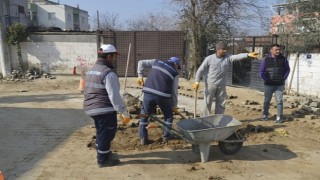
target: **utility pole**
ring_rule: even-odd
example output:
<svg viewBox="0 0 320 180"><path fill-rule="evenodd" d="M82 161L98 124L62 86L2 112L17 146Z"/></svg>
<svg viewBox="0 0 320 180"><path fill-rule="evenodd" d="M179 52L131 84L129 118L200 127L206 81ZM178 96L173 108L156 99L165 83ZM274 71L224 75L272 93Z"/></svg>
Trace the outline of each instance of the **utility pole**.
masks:
<svg viewBox="0 0 320 180"><path fill-rule="evenodd" d="M7 46L5 42L6 38L6 28L4 12L3 10L5 5L4 4L4 0L0 0L0 37L0 72L2 73L3 77L6 77L8 75L10 67L10 60L7 54L7 50L6 52L7 47L5 46Z"/></svg>

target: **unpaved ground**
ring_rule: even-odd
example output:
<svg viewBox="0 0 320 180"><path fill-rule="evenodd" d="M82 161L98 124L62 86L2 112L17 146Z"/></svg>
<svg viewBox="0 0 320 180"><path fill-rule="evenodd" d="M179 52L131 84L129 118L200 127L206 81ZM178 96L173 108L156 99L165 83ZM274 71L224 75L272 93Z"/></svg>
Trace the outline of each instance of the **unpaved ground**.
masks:
<svg viewBox="0 0 320 180"><path fill-rule="evenodd" d="M319 179L320 151L320 119L296 119L279 125L272 122L260 122L261 113L259 105L253 107L243 105L246 99L261 103L263 96L261 92L237 87L228 87L228 94L237 97L228 100L226 115L231 115L243 123L240 130L247 138L241 150L234 155L229 156L220 152L216 142L212 142L210 153L209 162L201 163L199 154L193 153L189 144L180 139L175 139L166 144L161 143L161 129L151 129L150 134L153 144L146 146L140 145L136 126L126 127L119 125L119 130L113 145L113 149L118 155L122 162L119 166L99 169L96 165L95 150L90 144L95 133L91 119L85 116L82 110L82 96L77 89L79 84L80 76L57 76L56 80L38 79L31 82L0 82L0 168L6 179L217 179ZM194 97L179 96L179 106L192 114L194 110ZM191 83L182 79L181 85L186 94L192 94ZM135 96L141 96L140 89L128 88L125 90ZM128 87L135 86L135 78L128 78ZM197 110L199 113L202 100L197 100ZM275 131L279 129L287 131L287 135ZM285 114L289 114L295 109L285 109ZM180 116L175 116L175 122L180 120ZM270 112L276 112L273 107Z"/></svg>

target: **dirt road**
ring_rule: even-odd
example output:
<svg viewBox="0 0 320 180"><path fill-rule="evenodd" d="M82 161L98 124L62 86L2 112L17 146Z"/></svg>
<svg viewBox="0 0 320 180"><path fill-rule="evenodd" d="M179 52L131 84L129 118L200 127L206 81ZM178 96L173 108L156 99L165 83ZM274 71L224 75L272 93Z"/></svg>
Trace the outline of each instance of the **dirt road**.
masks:
<svg viewBox="0 0 320 180"><path fill-rule="evenodd" d="M320 120L299 118L277 125L273 121L265 122L260 121L261 114L261 105L257 105L253 108L244 104L245 100L250 100L261 103L263 99L262 93L257 91L234 87L228 87L228 94L237 97L228 100L226 114L231 115L243 123L241 130L245 133L246 140L242 148L237 154L229 156L220 152L215 141L213 142L210 151L209 162L201 163L199 154L193 153L191 149L191 145L182 140L177 139L165 144L160 142L160 129L151 130L153 145L145 146L140 145L136 127L124 127L120 126L113 144L113 149L118 155L122 162L119 166L106 168L98 168L96 164L96 153L94 148L86 146L91 142L95 131L91 119L84 115L82 108L82 96L77 89L79 84L80 76L57 76L57 80L39 79L29 82L12 82L4 81L0 82L0 169L6 179L103 179L209 179L213 180L228 179L310 179L315 180L320 178L319 166L320 162ZM179 107L193 113L194 105L193 97L179 96ZM140 89L126 88L127 92L137 96L141 95ZM181 85L186 90L192 87L191 83L182 79ZM134 79L128 78L128 87L135 86ZM285 109L285 114L289 114L295 109ZM200 111L201 101L199 99L198 106ZM275 108L271 108L271 112L275 113ZM180 120L177 116L176 121Z"/></svg>

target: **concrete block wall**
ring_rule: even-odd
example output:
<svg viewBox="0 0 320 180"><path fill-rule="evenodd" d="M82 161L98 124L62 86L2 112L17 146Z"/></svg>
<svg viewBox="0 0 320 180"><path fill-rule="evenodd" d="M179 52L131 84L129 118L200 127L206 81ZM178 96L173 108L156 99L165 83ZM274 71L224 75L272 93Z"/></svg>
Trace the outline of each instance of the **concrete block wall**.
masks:
<svg viewBox="0 0 320 180"><path fill-rule="evenodd" d="M25 67L35 67L40 68L45 71L48 71L57 73L68 74L72 73L74 66L80 74L81 66L90 66L94 64L97 59L97 54L96 35L49 35L32 35L29 41L21 43L22 54L22 58L24 62ZM18 65L18 60L15 46L10 47L11 60L13 69L17 69Z"/></svg>
<svg viewBox="0 0 320 180"><path fill-rule="evenodd" d="M310 53L300 54L299 58L296 64L295 71L294 68L294 63L296 58L296 54L292 53L288 58L290 67L291 68L291 72L289 75L287 82L288 86L290 86L290 80L292 75L291 91L303 95L309 95L313 96L320 97L320 54Z"/></svg>

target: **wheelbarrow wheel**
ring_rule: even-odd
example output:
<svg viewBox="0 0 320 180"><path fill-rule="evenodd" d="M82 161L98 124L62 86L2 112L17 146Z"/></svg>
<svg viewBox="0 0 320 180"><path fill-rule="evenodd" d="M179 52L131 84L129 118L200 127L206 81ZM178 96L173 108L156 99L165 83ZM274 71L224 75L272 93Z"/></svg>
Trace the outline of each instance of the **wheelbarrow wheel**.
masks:
<svg viewBox="0 0 320 180"><path fill-rule="evenodd" d="M243 142L229 142L219 141L218 144L218 146L221 152L227 155L232 155L236 153L242 148Z"/></svg>
<svg viewBox="0 0 320 180"><path fill-rule="evenodd" d="M238 152L242 147L244 139L240 136L238 132L235 132L225 140L224 141L220 141L218 142L218 146L221 152L222 152L227 155L232 155Z"/></svg>

